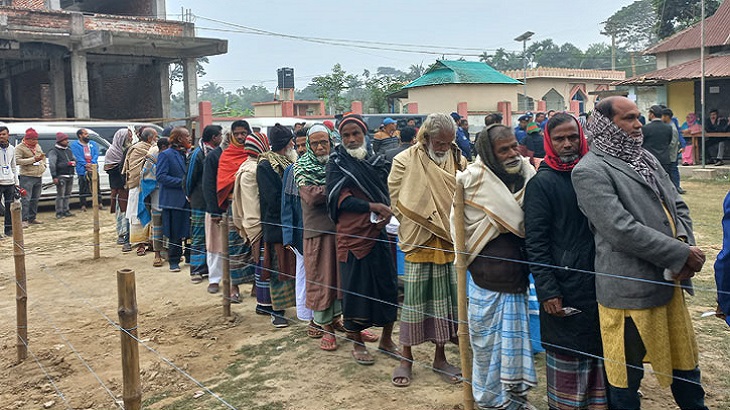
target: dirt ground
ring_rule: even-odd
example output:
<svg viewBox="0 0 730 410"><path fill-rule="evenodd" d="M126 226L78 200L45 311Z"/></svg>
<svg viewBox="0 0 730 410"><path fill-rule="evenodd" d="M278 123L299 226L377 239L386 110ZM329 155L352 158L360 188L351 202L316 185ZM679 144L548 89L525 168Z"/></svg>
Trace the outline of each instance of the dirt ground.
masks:
<svg viewBox="0 0 730 410"><path fill-rule="evenodd" d="M374 352L375 366L358 366L350 356L350 348L341 338L336 353L318 350L317 342L306 337L304 322L294 322L288 329L274 330L267 317L254 315L255 298L245 297L242 304L232 305L233 318L222 317L221 296L206 293L205 284L191 285L184 264L182 273L152 267L152 253L140 258L133 252L124 255L115 243L114 218L107 212L102 213L101 259L93 260L91 213L76 212L76 217L57 220L49 207L39 217L44 223L25 230L28 300L29 358L16 364L15 281L11 239L0 240L0 398L0 409L121 409L122 383L120 336L118 329L116 270L126 268L135 270L139 314L140 362L144 409L414 409L459 409L462 401L462 385L448 385L429 369L433 348L425 345L414 348L416 362L412 385L404 390L391 386L390 373L398 361ZM696 325L708 404L712 409L730 408L730 331L715 318L698 319L701 312L714 309L714 297L709 289L688 302ZM709 261L697 282L706 289L714 288L711 266L722 239L718 216L728 184L687 182L688 199L696 221L696 227ZM647 373L642 388L645 409L675 408L669 390L659 388L654 378ZM546 409L543 356L537 356L540 384L529 396L539 409ZM459 364L458 350L453 345L446 350L450 363ZM245 294L251 286L242 286Z"/></svg>

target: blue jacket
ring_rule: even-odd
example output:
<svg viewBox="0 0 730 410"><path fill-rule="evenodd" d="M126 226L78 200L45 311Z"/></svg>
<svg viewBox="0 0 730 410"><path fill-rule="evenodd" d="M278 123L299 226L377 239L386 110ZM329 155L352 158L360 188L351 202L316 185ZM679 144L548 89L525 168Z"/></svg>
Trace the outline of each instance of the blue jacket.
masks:
<svg viewBox="0 0 730 410"><path fill-rule="evenodd" d="M521 128L518 124L514 129L515 136L519 144L520 144L527 135L526 129Z"/></svg>
<svg viewBox="0 0 730 410"><path fill-rule="evenodd" d="M77 175L82 176L86 175L86 171L85 166L87 162L84 155L84 148L78 140L76 140L70 143L70 148L75 158L76 162L76 171ZM90 146L91 160L92 165L98 163L99 150L97 144L93 141L89 141L88 145Z"/></svg>
<svg viewBox="0 0 730 410"><path fill-rule="evenodd" d="M723 206L724 214L722 221L723 235L723 245L722 249L718 255L714 267L716 284L718 292L718 304L723 313L726 315L726 321L730 326L730 192L725 198Z"/></svg>
<svg viewBox="0 0 730 410"><path fill-rule="evenodd" d="M283 244L292 246L301 254L303 254L303 226L301 200L294 176L293 165L289 165L285 170L282 178L283 184L282 190L281 211L281 224L283 227Z"/></svg>
<svg viewBox="0 0 730 410"><path fill-rule="evenodd" d="M471 147L471 143L468 136L461 127L457 126L456 143L461 150L463 155L470 161L472 160Z"/></svg>
<svg viewBox="0 0 730 410"><path fill-rule="evenodd" d="M156 177L159 188L159 204L161 209L173 209L182 210L189 207L189 203L184 194L182 185L183 179L186 173L185 159L181 153L174 149L170 148L162 152L158 156Z"/></svg>

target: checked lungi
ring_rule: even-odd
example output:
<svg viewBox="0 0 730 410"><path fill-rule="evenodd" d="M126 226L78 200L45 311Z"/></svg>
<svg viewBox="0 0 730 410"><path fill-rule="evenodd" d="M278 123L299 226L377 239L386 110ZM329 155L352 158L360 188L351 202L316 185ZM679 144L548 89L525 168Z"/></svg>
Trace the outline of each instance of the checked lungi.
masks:
<svg viewBox="0 0 730 410"><path fill-rule="evenodd" d="M206 261L206 247L205 224L205 210L191 209L191 253L190 258L191 274L206 275L208 274L208 269Z"/></svg>
<svg viewBox="0 0 730 410"><path fill-rule="evenodd" d="M400 343L406 346L414 346L428 341L443 345L457 337L457 286L455 270L452 263L441 264L413 262L406 261L404 278L405 286L404 300L401 309L400 334Z"/></svg>
<svg viewBox="0 0 730 410"><path fill-rule="evenodd" d="M469 275L468 282L468 295L469 301L468 314L469 330L473 355L472 385L474 398L478 405L485 408L516 409L522 408L528 390L538 384L531 347L529 329L527 293L513 294L490 291L477 286Z"/></svg>
<svg viewBox="0 0 730 410"><path fill-rule="evenodd" d="M229 222L228 248L230 265L229 265L231 285L239 285L245 283L251 283L254 278L254 265L252 259L251 246L240 236L235 224ZM232 222L232 212L229 206L228 213L228 219Z"/></svg>
<svg viewBox="0 0 730 410"><path fill-rule="evenodd" d="M562 410L580 409L597 410L606 410L608 405L607 401L603 362L600 358L578 357L555 353L548 350L546 356L547 388L548 404L551 409Z"/></svg>
<svg viewBox="0 0 730 410"><path fill-rule="evenodd" d="M264 256L263 267L267 270L270 280L270 290L273 310L283 310L296 305L296 296L295 291L296 259L294 254L290 251L284 248L281 243L266 243L264 247Z"/></svg>

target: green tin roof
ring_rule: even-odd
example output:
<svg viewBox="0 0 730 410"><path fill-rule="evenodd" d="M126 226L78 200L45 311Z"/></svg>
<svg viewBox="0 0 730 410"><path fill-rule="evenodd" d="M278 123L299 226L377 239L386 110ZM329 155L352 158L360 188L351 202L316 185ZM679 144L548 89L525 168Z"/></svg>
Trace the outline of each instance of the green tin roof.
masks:
<svg viewBox="0 0 730 410"><path fill-rule="evenodd" d="M425 86L447 84L522 84L522 82L505 75L496 70L484 62L439 60L425 74L403 87L405 89Z"/></svg>

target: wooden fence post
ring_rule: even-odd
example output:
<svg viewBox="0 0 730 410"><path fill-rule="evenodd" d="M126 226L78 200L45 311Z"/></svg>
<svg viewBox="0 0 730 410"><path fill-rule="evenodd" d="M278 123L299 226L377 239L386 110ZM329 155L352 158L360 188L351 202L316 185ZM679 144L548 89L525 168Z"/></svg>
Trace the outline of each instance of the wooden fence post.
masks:
<svg viewBox="0 0 730 410"><path fill-rule="evenodd" d="M122 355L123 385L123 398L125 410L141 410L141 391L139 357L137 337L137 316L138 312L136 298L135 272L130 269L117 270L118 300L118 312L120 327L125 330L120 330Z"/></svg>
<svg viewBox="0 0 730 410"><path fill-rule="evenodd" d="M92 188L92 203L93 225L93 242L94 254L93 259L100 259L100 235L99 212L99 206L101 205L98 200L98 180L98 164L92 164L92 182L91 180Z"/></svg>
<svg viewBox="0 0 730 410"><path fill-rule="evenodd" d="M466 279L467 267L466 263L467 257L465 239L464 214L464 185L457 180L456 190L454 198L454 220L456 259L457 280L458 294L458 332L460 354L462 373L465 379L471 379L472 375L472 365L470 351L470 343L468 326L467 305L467 292ZM471 383L464 381L463 386L464 410L473 410L474 406L474 401Z"/></svg>
<svg viewBox="0 0 730 410"><path fill-rule="evenodd" d="M27 332L27 292L24 241L22 222L21 203L16 200L10 205L13 236L13 251L16 280L17 342L16 340L18 364L27 358L27 345L28 341Z"/></svg>
<svg viewBox="0 0 730 410"><path fill-rule="evenodd" d="M221 216L220 227L221 227L222 259L222 280L221 280L223 299L223 311L224 317L231 317L231 311L230 288L231 290L230 274L229 243L229 226L230 222L227 213L225 213Z"/></svg>

